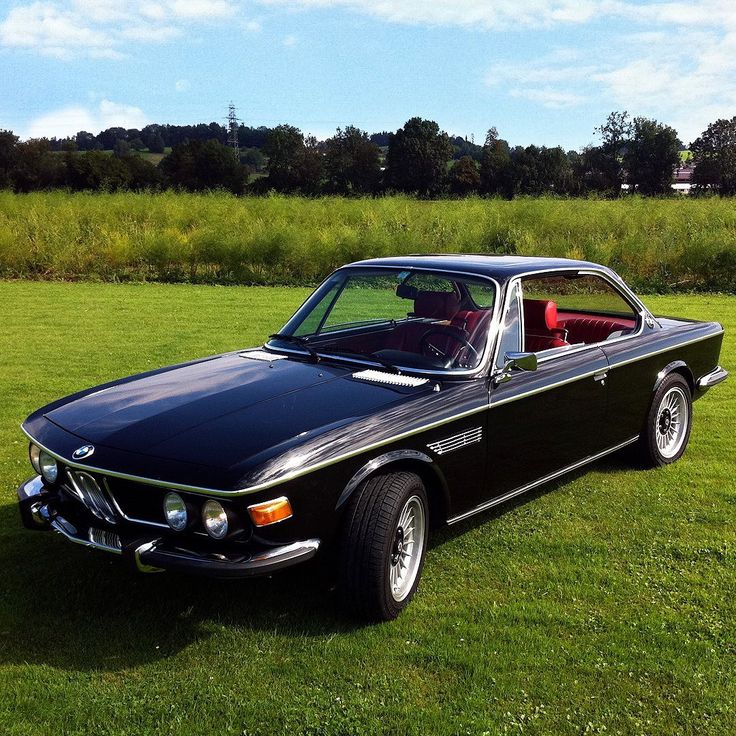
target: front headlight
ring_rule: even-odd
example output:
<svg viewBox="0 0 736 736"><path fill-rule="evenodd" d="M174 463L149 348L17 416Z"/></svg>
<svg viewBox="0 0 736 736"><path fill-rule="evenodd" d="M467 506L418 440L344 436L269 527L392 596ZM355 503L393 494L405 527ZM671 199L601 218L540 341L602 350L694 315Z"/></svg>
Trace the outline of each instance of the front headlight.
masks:
<svg viewBox="0 0 736 736"><path fill-rule="evenodd" d="M31 464L34 469L36 473L41 474L41 469L39 455L40 457L40 448L32 443L29 446L29 456Z"/></svg>
<svg viewBox="0 0 736 736"><path fill-rule="evenodd" d="M227 513L223 506L217 501L213 500L207 500L203 506L202 511L202 521L209 536L215 539L222 539L228 534L228 520Z"/></svg>
<svg viewBox="0 0 736 736"><path fill-rule="evenodd" d="M39 455L39 465L41 474L46 481L53 484L58 478L58 468L57 461L49 454L43 450L40 450Z"/></svg>
<svg viewBox="0 0 736 736"><path fill-rule="evenodd" d="M167 522L171 529L175 531L182 531L187 527L188 521L188 513L186 504L182 497L177 493L173 492L168 492L164 499L164 514Z"/></svg>

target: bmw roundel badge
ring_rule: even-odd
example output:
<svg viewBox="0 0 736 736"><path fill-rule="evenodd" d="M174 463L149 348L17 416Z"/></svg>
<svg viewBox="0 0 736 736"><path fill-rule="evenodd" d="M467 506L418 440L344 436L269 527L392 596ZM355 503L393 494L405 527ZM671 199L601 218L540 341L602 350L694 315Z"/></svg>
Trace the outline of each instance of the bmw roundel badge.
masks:
<svg viewBox="0 0 736 736"><path fill-rule="evenodd" d="M93 445L84 445L73 452L72 457L77 460L82 459L88 458L93 454L95 449Z"/></svg>

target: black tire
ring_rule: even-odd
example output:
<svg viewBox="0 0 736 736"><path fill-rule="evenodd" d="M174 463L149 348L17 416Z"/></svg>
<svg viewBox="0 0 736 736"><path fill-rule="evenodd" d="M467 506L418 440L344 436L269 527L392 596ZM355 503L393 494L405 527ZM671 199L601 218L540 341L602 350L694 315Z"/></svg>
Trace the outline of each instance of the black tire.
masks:
<svg viewBox="0 0 736 736"><path fill-rule="evenodd" d="M339 589L342 603L354 616L373 621L385 621L395 619L413 597L420 579L425 557L428 532L428 503L424 485L417 475L406 471L370 477L356 491L345 516L339 558ZM407 508L415 510L417 520L421 506L423 527L420 541L411 548L411 565L416 571L411 582L398 601L392 590L391 569L402 552L403 533L399 533L399 520ZM420 522L416 522L418 537Z"/></svg>
<svg viewBox="0 0 736 736"><path fill-rule="evenodd" d="M673 373L666 377L655 392L638 445L639 458L646 467L658 467L675 462L683 455L688 443L692 425L692 399L689 384L681 374ZM684 423L676 438L676 442L671 446L667 445L663 448L662 444L666 437L665 432L671 429L673 413L668 416L664 403L666 398L674 397L678 412L677 420Z"/></svg>

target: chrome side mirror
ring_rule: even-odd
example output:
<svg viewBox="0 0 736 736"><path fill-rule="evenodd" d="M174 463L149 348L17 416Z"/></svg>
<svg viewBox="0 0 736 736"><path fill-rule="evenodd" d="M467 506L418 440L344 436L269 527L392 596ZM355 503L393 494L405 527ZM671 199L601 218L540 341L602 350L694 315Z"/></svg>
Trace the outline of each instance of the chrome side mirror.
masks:
<svg viewBox="0 0 736 736"><path fill-rule="evenodd" d="M532 371L536 371L538 363L536 354L529 352L508 352L504 354L504 365L500 372L496 375L495 382L498 384L506 382L511 379L513 370Z"/></svg>

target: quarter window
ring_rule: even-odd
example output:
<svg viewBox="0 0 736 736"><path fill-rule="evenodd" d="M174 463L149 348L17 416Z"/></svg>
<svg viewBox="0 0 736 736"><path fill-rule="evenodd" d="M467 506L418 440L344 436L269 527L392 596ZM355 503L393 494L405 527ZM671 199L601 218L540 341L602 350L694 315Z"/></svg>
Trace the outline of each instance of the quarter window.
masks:
<svg viewBox="0 0 736 736"><path fill-rule="evenodd" d="M640 318L634 309L606 279L596 275L572 273L523 278L524 350L531 352L541 352L603 342L635 332Z"/></svg>

